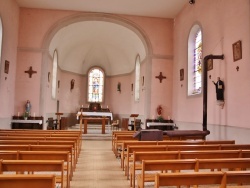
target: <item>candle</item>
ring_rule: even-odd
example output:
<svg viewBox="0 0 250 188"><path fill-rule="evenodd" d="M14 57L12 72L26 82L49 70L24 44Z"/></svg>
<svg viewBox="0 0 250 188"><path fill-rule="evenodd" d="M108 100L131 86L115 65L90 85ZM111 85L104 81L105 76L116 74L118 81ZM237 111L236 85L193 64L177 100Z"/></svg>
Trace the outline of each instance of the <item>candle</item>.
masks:
<svg viewBox="0 0 250 188"><path fill-rule="evenodd" d="M79 118L78 113L77 115L77 121Z"/></svg>
<svg viewBox="0 0 250 188"><path fill-rule="evenodd" d="M35 117L35 113L34 111L33 117Z"/></svg>
<svg viewBox="0 0 250 188"><path fill-rule="evenodd" d="M108 106L107 104L107 108L108 110Z"/></svg>
<svg viewBox="0 0 250 188"><path fill-rule="evenodd" d="M19 117L20 113L19 115L19 111L17 116Z"/></svg>

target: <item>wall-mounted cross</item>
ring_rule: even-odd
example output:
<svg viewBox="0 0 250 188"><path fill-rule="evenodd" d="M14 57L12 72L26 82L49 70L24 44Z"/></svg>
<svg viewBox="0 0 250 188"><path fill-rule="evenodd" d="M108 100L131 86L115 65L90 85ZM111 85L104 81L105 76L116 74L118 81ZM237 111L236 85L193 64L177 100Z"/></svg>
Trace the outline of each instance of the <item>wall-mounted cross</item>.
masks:
<svg viewBox="0 0 250 188"><path fill-rule="evenodd" d="M158 78L160 82L161 84L162 82L162 80L167 78L161 74L163 73L161 71L159 75L160 76L155 76L155 78Z"/></svg>
<svg viewBox="0 0 250 188"><path fill-rule="evenodd" d="M31 65L28 71L24 71L24 72L29 74L29 78L33 77L32 76L32 74L37 73L37 71L33 71L32 68L32 67Z"/></svg>

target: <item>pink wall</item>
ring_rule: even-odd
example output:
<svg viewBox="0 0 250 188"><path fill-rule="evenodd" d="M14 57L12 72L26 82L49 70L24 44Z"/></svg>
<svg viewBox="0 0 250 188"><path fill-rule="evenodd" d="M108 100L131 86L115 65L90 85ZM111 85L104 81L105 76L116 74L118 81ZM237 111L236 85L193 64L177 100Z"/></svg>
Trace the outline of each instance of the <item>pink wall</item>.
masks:
<svg viewBox="0 0 250 188"><path fill-rule="evenodd" d="M112 77L107 77L106 83L106 91L104 106L108 105L112 111L116 114L128 115L132 113L138 113L141 115L147 115L145 104L151 100L151 94L159 93L163 90L172 88L171 77L173 50L173 21L170 19L162 19L133 16L122 16L131 22L137 25L148 38L152 46L148 47L154 54L148 54L148 58L142 66L142 75L146 76L145 80L149 80L155 76L155 71L152 76L147 74L153 66L146 64L151 64L152 60L156 62L160 61L157 65L157 70L166 70L168 80L160 84L164 87L154 87L151 91L151 84L149 83L145 91L140 90L141 94L141 98L140 102L135 102L133 93L131 91L131 84L134 83L134 73ZM51 57L41 49L42 45L47 40L46 36L62 23L69 16L74 15L78 12L64 11L43 10L20 8L20 14L19 47L20 47L18 59L20 66L20 70L18 73L21 77L25 76L22 69L26 69L26 66L34 66L34 70L38 70L38 74L34 75L34 79L29 79L29 87L35 88L38 93L30 94L26 91L23 92L27 94L16 99L16 106L23 106L23 98L32 100L34 110L38 109L40 101L39 97L45 98L47 100L42 102L45 107L44 113L54 113L56 110L56 100L51 98L51 83L47 83L43 84L41 92L39 96L40 89L40 83L46 79L35 79L42 72L41 77L47 77L47 72L52 72ZM75 113L81 105L87 106L86 99L86 79L84 74L83 76L61 71L59 70L60 87L57 92L60 103L60 111L64 113ZM171 114L171 94L163 94L159 96L164 98L160 103L167 108L165 112ZM155 109L159 102L160 101L152 100L152 104L146 106ZM70 80L75 78L75 86L74 90L70 91ZM122 89L121 93L117 92L117 84L119 81L122 85ZM38 66L37 63L43 64L44 63L48 64L43 72L42 65ZM20 93L26 88L19 87L17 92ZM29 51L29 57L27 55ZM157 71L157 75L160 73ZM16 82L21 82L21 80Z"/></svg>
<svg viewBox="0 0 250 188"><path fill-rule="evenodd" d="M240 127L249 127L249 123L250 97L250 86L248 81L250 78L249 69L250 71L249 56L249 34L250 24L249 20L250 16L248 0L240 0L238 1L230 0L210 1L204 0L199 0L193 5L186 5L182 11L175 20L174 37L174 43L175 47L174 52L175 59L174 63L173 90L173 115L176 120L182 122L187 122L202 123L203 96L191 97L187 97L187 43L190 30L193 25L199 23L203 32L203 57L210 54L218 55L225 54L225 60L214 60L214 66L213 70L209 71L207 75L211 75L211 80L208 78L208 124L233 126ZM215 89L212 80L216 81L217 77L221 77L225 84L225 105L223 109L216 105L216 100ZM241 60L233 62L232 44L239 40L242 40L243 56ZM185 68L185 81L179 81L179 69ZM235 68L239 65L239 73Z"/></svg>
<svg viewBox="0 0 250 188"><path fill-rule="evenodd" d="M18 35L19 13L19 9L17 5L14 0L10 0L8 1L0 1L0 15L2 22L3 30L3 34L2 49L0 57L0 71L1 69L0 76L0 119L6 119L4 118L10 119L15 112L14 107L15 86L16 70L17 53ZM7 75L4 71L5 60L10 61L9 72ZM0 123L0 128L5 128L10 124Z"/></svg>
<svg viewBox="0 0 250 188"><path fill-rule="evenodd" d="M163 118L167 120L168 116L172 117L172 82L173 84L172 76L173 72L172 71L172 60L168 60L156 59L158 60L153 60L152 65L152 84L151 89L152 93L151 98L151 104L152 104L150 113L151 117L149 118L155 117L156 119L157 115L157 114L156 110L159 105L161 105L163 109L162 114ZM162 72L162 75L166 77L166 79L162 79L162 83L158 78L155 77L160 75L160 72Z"/></svg>

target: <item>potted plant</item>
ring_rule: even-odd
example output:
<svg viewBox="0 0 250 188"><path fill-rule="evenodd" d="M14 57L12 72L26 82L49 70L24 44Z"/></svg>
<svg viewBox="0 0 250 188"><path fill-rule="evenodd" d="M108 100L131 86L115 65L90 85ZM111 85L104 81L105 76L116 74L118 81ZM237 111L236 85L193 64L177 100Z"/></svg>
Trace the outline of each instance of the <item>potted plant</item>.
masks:
<svg viewBox="0 0 250 188"><path fill-rule="evenodd" d="M23 116L25 120L27 120L29 116L29 112L25 111L27 112L24 112Z"/></svg>

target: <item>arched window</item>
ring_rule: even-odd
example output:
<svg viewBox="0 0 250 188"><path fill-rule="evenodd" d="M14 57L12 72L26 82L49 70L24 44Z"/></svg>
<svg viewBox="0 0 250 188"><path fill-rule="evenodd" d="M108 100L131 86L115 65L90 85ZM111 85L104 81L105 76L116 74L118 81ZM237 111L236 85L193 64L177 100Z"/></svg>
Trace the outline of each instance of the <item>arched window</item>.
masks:
<svg viewBox="0 0 250 188"><path fill-rule="evenodd" d="M2 38L3 34L2 21L0 16L0 68L1 66L1 62L2 48Z"/></svg>
<svg viewBox="0 0 250 188"><path fill-rule="evenodd" d="M140 57L141 56L137 55L135 63L135 101L139 101L140 95Z"/></svg>
<svg viewBox="0 0 250 188"><path fill-rule="evenodd" d="M104 71L100 68L97 67L90 69L88 73L88 102L103 102L104 98Z"/></svg>
<svg viewBox="0 0 250 188"><path fill-rule="evenodd" d="M55 49L53 56L53 61L52 76L52 98L55 99L56 99L56 95L57 87L56 88L57 84L57 76L58 60L58 54L56 50Z"/></svg>
<svg viewBox="0 0 250 188"><path fill-rule="evenodd" d="M194 25L190 32L188 44L188 94L189 96L199 94L202 92L202 33L199 25Z"/></svg>

